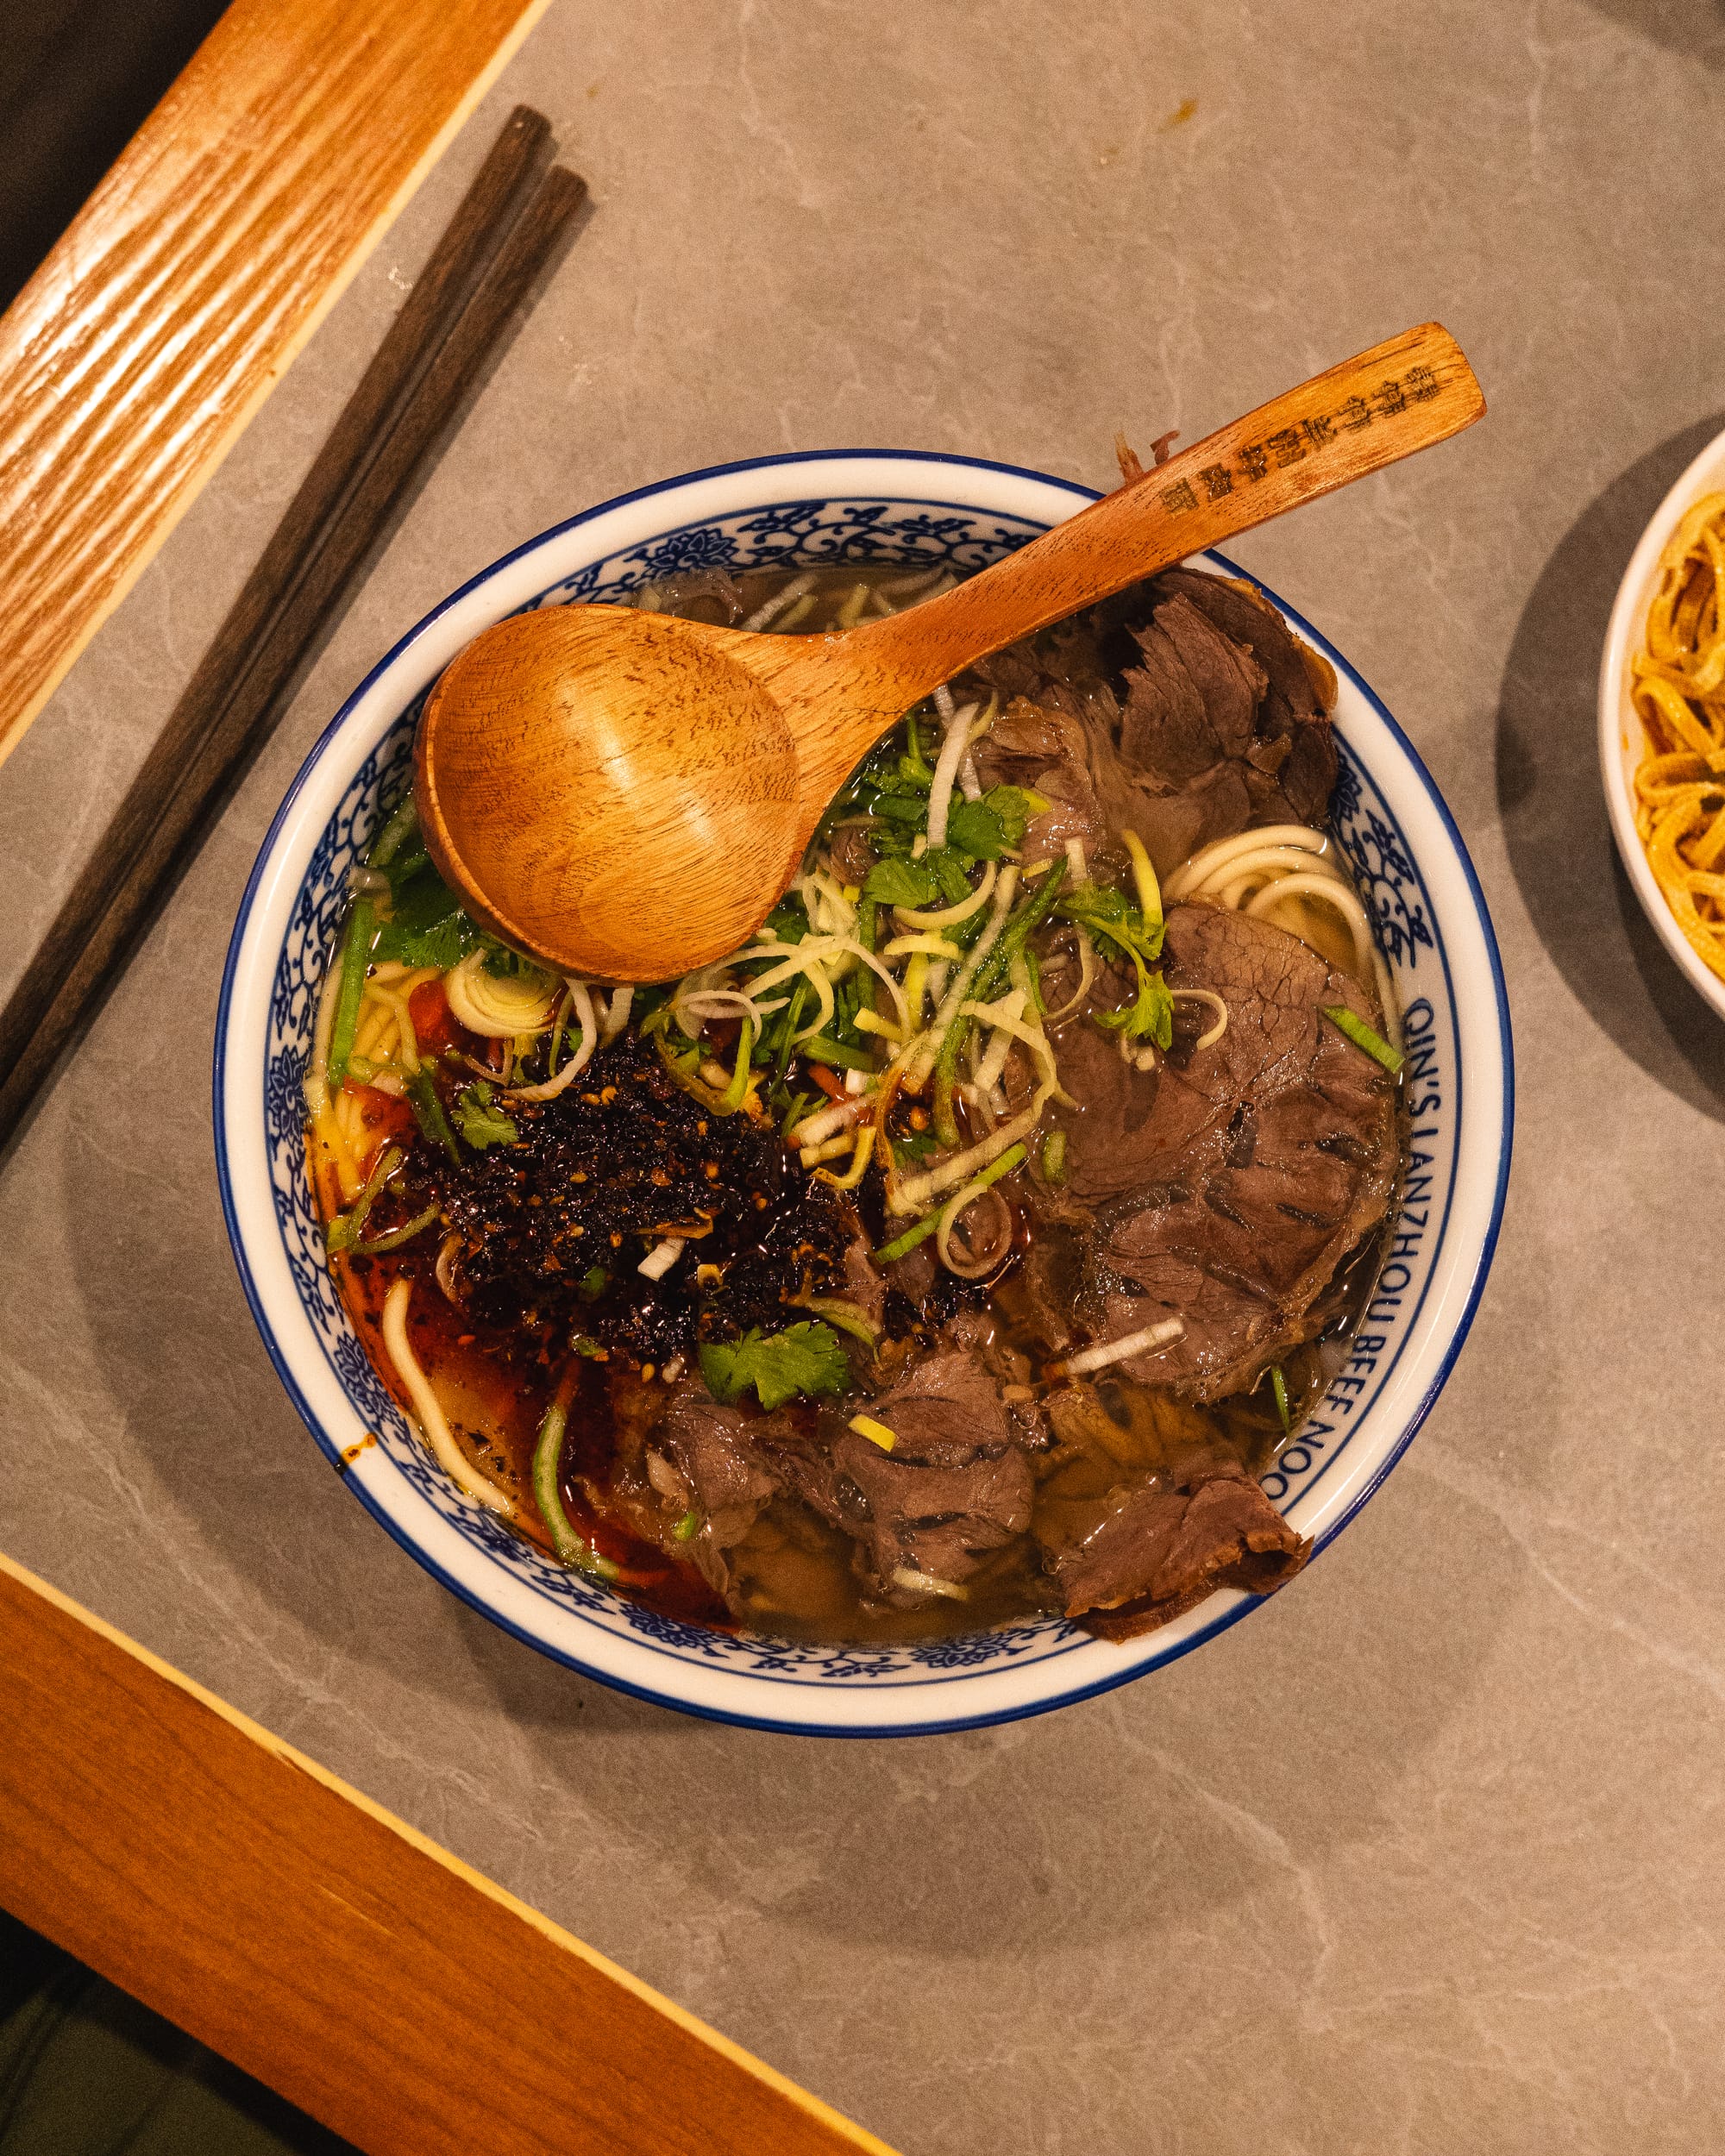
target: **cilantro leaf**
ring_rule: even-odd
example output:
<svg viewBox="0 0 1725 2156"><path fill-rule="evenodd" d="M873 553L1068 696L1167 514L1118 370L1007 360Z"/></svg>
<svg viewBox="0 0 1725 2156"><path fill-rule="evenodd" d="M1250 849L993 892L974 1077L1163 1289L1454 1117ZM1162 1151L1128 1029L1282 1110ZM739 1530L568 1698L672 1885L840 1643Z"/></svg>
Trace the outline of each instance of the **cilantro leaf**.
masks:
<svg viewBox="0 0 1725 2156"><path fill-rule="evenodd" d="M374 962L393 961L414 967L434 965L447 968L454 965L479 938L480 932L461 909L456 896L423 855L420 865L392 889L391 917L380 931L372 953Z"/></svg>
<svg viewBox="0 0 1725 2156"><path fill-rule="evenodd" d="M492 1106L494 1089L487 1081L479 1081L463 1089L455 1101L455 1124L463 1140L476 1151L494 1144L515 1144L519 1138L518 1126L510 1116Z"/></svg>
<svg viewBox="0 0 1725 2156"><path fill-rule="evenodd" d="M836 1333L825 1323L805 1320L770 1337L753 1327L740 1341L727 1344L706 1343L698 1350L703 1376L712 1397L725 1404L735 1402L752 1386L762 1407L771 1412L795 1395L817 1396L843 1392L850 1383L850 1367Z"/></svg>
<svg viewBox="0 0 1725 2156"><path fill-rule="evenodd" d="M862 901L914 909L928 906L942 891L935 872L924 859L891 858L877 862L869 870L862 887Z"/></svg>
<svg viewBox="0 0 1725 2156"><path fill-rule="evenodd" d="M770 912L762 925L763 930L772 930L778 941L787 944L800 943L808 933L810 925L806 907L801 898L794 893L785 895Z"/></svg>
<svg viewBox="0 0 1725 2156"><path fill-rule="evenodd" d="M1095 1013L1099 1025L1124 1032L1129 1039L1149 1039L1165 1050L1172 1044L1173 1002L1161 972L1150 969L1161 956L1165 930L1164 921L1151 923L1115 887L1087 882L1079 886L1057 904L1055 912L1087 930L1095 940L1109 947L1132 963L1137 975L1138 990L1134 1003L1125 1011Z"/></svg>
<svg viewBox="0 0 1725 2156"><path fill-rule="evenodd" d="M989 787L975 802L955 794L949 809L947 832L948 845L978 860L998 860L1005 849L1020 847L1030 818L1048 805L1043 797L1026 789L1002 784Z"/></svg>

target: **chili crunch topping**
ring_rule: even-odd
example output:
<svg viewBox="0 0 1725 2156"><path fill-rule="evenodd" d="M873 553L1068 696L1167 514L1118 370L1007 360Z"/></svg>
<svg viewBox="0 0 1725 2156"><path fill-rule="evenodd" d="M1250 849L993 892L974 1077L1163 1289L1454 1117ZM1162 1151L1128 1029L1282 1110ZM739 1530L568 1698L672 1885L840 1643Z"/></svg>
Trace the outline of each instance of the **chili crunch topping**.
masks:
<svg viewBox="0 0 1725 2156"><path fill-rule="evenodd" d="M490 1145L436 1171L436 1192L450 1229L462 1239L451 1264L461 1303L483 1323L562 1326L593 1346L661 1362L703 1339L784 1324L790 1294L829 1292L842 1281L844 1248L855 1232L852 1213L837 1193L802 1174L770 1123L712 1112L673 1081L652 1044L627 1033L597 1054L577 1085L549 1101L509 1100L518 1142ZM639 1272L643 1257L667 1237L689 1244L679 1265L656 1282Z"/></svg>

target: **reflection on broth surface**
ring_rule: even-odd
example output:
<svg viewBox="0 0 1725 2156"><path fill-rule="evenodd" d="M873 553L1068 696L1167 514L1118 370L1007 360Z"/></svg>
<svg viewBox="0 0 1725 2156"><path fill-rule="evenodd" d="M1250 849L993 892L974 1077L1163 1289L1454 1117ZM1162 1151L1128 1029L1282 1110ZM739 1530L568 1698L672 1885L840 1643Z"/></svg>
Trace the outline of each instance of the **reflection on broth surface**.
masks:
<svg viewBox="0 0 1725 2156"><path fill-rule="evenodd" d="M1150 1628L1223 1584L1269 1591L1307 1554L1257 1483L1339 1363L1370 1288L1401 1150L1396 1018L1368 919L1323 833L1334 773L1327 672L1246 586L1177 569L984 663L908 715L835 799L791 892L732 960L651 990L550 978L469 923L426 861L409 800L375 841L322 1003L308 1087L309 1155L337 1279L366 1347L452 1476L550 1552L674 1617L814 1640L907 1640L1062 1611L1112 1637ZM639 605L775 633L815 634L913 605L950 584L950 570L849 563L673 578L637 594Z"/></svg>

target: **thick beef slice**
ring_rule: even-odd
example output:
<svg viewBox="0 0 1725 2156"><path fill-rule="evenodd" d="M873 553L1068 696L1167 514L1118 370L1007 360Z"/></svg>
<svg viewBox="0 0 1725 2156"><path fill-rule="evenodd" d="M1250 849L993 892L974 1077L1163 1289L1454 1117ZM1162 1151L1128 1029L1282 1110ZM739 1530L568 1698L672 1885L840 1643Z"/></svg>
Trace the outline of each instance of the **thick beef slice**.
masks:
<svg viewBox="0 0 1725 2156"><path fill-rule="evenodd" d="M1140 1074L1120 1057L1117 1037L1087 1021L1066 1031L1058 1047L1062 1084L1083 1106L1068 1119L1067 1178L1075 1197L1096 1205L1157 1186L1173 1188L1189 1180L1227 1144L1233 1119L1246 1101L1278 1092L1309 1062L1316 1044L1319 999L1334 976L1322 958L1283 931L1212 906L1186 904L1170 910L1164 952L1164 975L1171 987L1208 987L1227 1002L1230 1025L1212 1049L1162 1059L1152 1071Z"/></svg>
<svg viewBox="0 0 1725 2156"><path fill-rule="evenodd" d="M1158 606L1151 624L1136 632L1144 662L1126 676L1127 693L1119 745L1126 761L1173 788L1197 778L1225 757L1243 758L1252 744L1254 716L1268 679L1246 650L1229 640L1189 599L1177 594Z"/></svg>
<svg viewBox="0 0 1725 2156"><path fill-rule="evenodd" d="M1164 958L1170 985L1211 987L1229 1006L1228 1030L1213 1049L1176 1050L1147 1075L1126 1066L1111 1039L1087 1024L1062 1041L1062 1081L1085 1106L1068 1120L1067 1174L1072 1199L1090 1212L1092 1275L1104 1296L1105 1336L1118 1336L1177 1315L1187 1326L1183 1338L1123 1365L1126 1376L1214 1400L1251 1383L1266 1363L1308 1335L1320 1297L1341 1261L1384 1213L1396 1160L1393 1086L1380 1067L1320 1015L1326 1006L1345 1006L1375 1026L1383 1022L1372 997L1308 946L1270 924L1200 904L1171 909Z"/></svg>
<svg viewBox="0 0 1725 2156"><path fill-rule="evenodd" d="M1262 1594L1280 1584L1304 1564L1311 1548L1270 1504L1259 1486L1232 1463L1200 1469L1179 1489L1124 1485L1100 1504L1077 1512L1038 1536L1068 1617L1099 1611L1119 1612L1126 1623L1113 1634L1123 1638L1159 1624L1221 1585L1241 1585Z"/></svg>
<svg viewBox="0 0 1725 2156"><path fill-rule="evenodd" d="M645 1467L648 1479L672 1517L692 1509L699 1514L699 1524L693 1537L665 1545L696 1564L715 1589L724 1594L731 1585L727 1552L750 1532L763 1507L780 1488L780 1477L769 1465L761 1441L780 1432L781 1418L756 1416L712 1401L699 1386L690 1382L674 1392L666 1413L648 1433Z"/></svg>
<svg viewBox="0 0 1725 2156"><path fill-rule="evenodd" d="M1235 580L1179 568L1153 580L1155 593L1182 599L1200 610L1228 640L1249 651L1268 681L1256 720L1258 749L1249 755L1245 776L1251 804L1248 823L1257 825L1287 821L1322 824L1338 772L1327 715L1319 702L1305 650L1260 594Z"/></svg>
<svg viewBox="0 0 1725 2156"><path fill-rule="evenodd" d="M959 1583L968 1577L982 1556L1029 1530L1033 1482L1020 1440L1040 1435L1039 1418L1016 1426L980 1355L968 1349L938 1351L865 1407L869 1416L893 1430L898 1441L890 1453L847 1426L853 1401L823 1415L817 1433L776 1432L769 1441L774 1466L793 1492L856 1539L857 1570L878 1598L904 1602L907 1591L894 1586L893 1573L902 1567Z"/></svg>
<svg viewBox="0 0 1725 2156"><path fill-rule="evenodd" d="M1024 838L1024 855L1029 861L1060 852L1068 839L1076 837L1088 847L1103 843L1107 832L1092 766L1094 744L1107 739L1104 725L1092 730L1076 711L1019 697L1010 701L974 751L978 779L985 787L1006 782L1034 790L1051 804L1031 819Z"/></svg>
<svg viewBox="0 0 1725 2156"><path fill-rule="evenodd" d="M993 656L977 670L1009 703L975 754L982 779L1032 785L1052 805L1026 832L1027 857L1055 850L1070 836L1095 847L1127 827L1138 832L1163 874L1204 844L1258 824L1322 821L1336 776L1335 749L1300 645L1265 604L1232 580L1182 569L1125 592L1052 632Z"/></svg>
<svg viewBox="0 0 1725 2156"><path fill-rule="evenodd" d="M1032 1521L1032 1478L1023 1453L1007 1443L977 1448L956 1465L900 1458L848 1430L833 1445L833 1460L839 1476L860 1494L862 1505L840 1522L856 1538L869 1572L880 1592L892 1591L894 1571L901 1567L957 1583L969 1577L981 1557L1026 1532Z"/></svg>
<svg viewBox="0 0 1725 2156"><path fill-rule="evenodd" d="M894 1458L950 1462L982 1446L1006 1443L1012 1434L998 1384L978 1356L964 1350L949 1350L931 1355L892 1387L868 1412L894 1430L898 1440Z"/></svg>
<svg viewBox="0 0 1725 2156"><path fill-rule="evenodd" d="M1282 732L1295 719L1310 719L1321 715L1302 647L1279 616L1254 589L1237 580L1185 568L1165 572L1152 580L1151 589L1158 600L1177 597L1195 606L1232 642L1246 649L1265 677L1272 731Z"/></svg>

